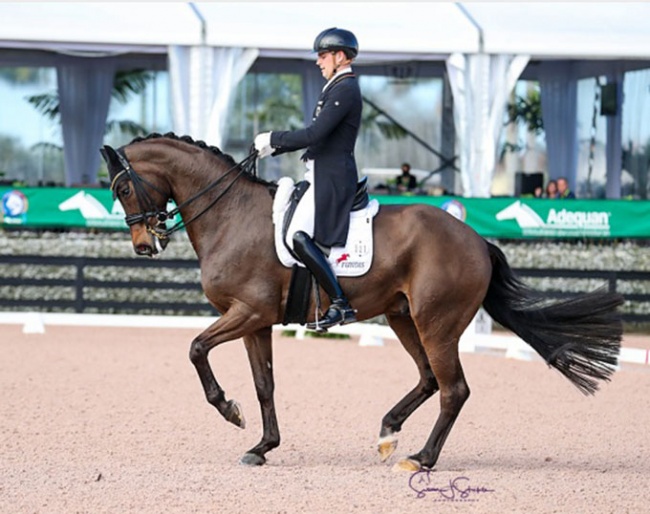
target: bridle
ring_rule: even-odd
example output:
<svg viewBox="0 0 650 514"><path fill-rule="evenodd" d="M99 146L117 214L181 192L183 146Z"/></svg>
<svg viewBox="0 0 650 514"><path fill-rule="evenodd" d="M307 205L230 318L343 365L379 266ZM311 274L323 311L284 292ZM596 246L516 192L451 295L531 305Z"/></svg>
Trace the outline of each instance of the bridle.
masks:
<svg viewBox="0 0 650 514"><path fill-rule="evenodd" d="M121 148L116 152L122 168L112 180L110 188L113 193L113 198L117 198L117 187L119 183L126 179L130 180L133 184L134 192L140 208L140 213L126 214L125 221L129 227L139 223L144 223L147 231L159 240L167 240L170 235L193 222L215 205L230 189L239 178L245 173L256 175L256 159L259 153L252 149L247 157L227 170L224 174L204 188L171 210L162 210L155 205L147 189L153 190L165 199L169 199L169 194L162 191L149 181L137 174ZM181 212L182 208L190 204L213 189L227 179L230 175L232 179L212 201L187 221L181 220L168 229L166 227L166 221L173 218ZM152 226L147 220L154 218L157 222Z"/></svg>

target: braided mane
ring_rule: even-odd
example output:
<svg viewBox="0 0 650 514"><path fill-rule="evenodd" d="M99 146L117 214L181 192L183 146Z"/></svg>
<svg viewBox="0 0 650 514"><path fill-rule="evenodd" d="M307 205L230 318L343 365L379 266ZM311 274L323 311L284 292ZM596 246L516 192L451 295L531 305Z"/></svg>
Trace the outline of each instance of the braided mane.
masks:
<svg viewBox="0 0 650 514"><path fill-rule="evenodd" d="M209 145L201 140L196 141L188 135L179 136L172 132L163 134L157 133L152 133L143 137L139 136L134 138L129 144L131 144L152 139L165 138L171 139L183 142L210 152L226 163L231 168L239 165L232 156L221 151L218 147ZM254 182L259 183L274 191L277 189L277 183L267 181L245 170L241 175Z"/></svg>

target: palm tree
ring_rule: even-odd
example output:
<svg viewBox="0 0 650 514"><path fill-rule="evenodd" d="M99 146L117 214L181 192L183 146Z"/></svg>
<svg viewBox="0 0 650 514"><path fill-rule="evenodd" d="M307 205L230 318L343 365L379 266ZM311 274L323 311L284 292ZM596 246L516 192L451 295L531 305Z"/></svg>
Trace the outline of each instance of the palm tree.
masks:
<svg viewBox="0 0 650 514"><path fill-rule="evenodd" d="M119 71L115 74L111 97L116 100L121 104L126 104L134 95L138 95L143 93L147 86L153 79L153 73L138 68L137 70ZM39 112L51 120L60 122L60 102L58 92L50 92L31 96L27 98L28 102L34 106ZM107 133L117 128L122 132L127 134L133 137L146 134L147 131L145 127L131 120L108 120L106 127Z"/></svg>

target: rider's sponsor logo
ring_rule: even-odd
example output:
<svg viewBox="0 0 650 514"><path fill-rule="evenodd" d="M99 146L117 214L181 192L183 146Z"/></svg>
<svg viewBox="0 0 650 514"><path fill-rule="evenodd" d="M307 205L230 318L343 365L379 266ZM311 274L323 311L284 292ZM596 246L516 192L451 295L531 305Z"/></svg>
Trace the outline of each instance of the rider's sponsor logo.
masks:
<svg viewBox="0 0 650 514"><path fill-rule="evenodd" d="M336 263L339 264L345 262L343 261L347 261L351 254L345 253L339 257L337 258Z"/></svg>
<svg viewBox="0 0 650 514"><path fill-rule="evenodd" d="M339 266L343 268L361 268L365 267L365 263L364 262L352 261L345 261L340 263L339 262Z"/></svg>

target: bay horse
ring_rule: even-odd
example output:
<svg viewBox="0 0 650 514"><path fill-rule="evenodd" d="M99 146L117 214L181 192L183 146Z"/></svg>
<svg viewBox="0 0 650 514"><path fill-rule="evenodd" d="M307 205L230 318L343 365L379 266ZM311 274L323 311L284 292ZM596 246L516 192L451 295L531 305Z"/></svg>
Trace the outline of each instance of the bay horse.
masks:
<svg viewBox="0 0 650 514"><path fill-rule="evenodd" d="M438 208L422 204L381 206L374 220L374 261L370 270L361 277L341 278L341 285L357 312L359 322L382 314L418 368L419 382L382 418L377 449L383 462L396 450L398 433L409 416L436 392L440 392L440 411L429 437L420 451L401 460L395 466L410 471L433 468L460 410L470 394L459 359L458 340L482 305L493 319L522 338L552 367L559 371L585 394L595 394L600 381L608 381L616 368L622 335L622 323L618 308L623 302L621 295L599 290L555 302L528 287L514 274L501 250L464 223ZM281 444L274 402L274 381L272 351L272 326L282 322L292 271L281 264L275 252L272 218L273 183L262 180L247 169L255 154L238 163L215 147L170 133L139 138L116 150L107 145L100 151L108 166L113 193L122 204L136 255L152 256L164 250L169 236L179 225L167 230L165 222L177 213L165 211L169 199L175 202L200 265L202 288L208 300L222 315L190 343L189 358L195 367L207 399L226 420L244 429L243 411L237 401L228 400L207 359L210 350L227 341L243 338L252 371L263 423L263 434L260 442L241 457L242 464L263 465L268 452ZM309 321L313 321L316 302L311 298ZM321 301L326 309L329 299L323 294Z"/></svg>

